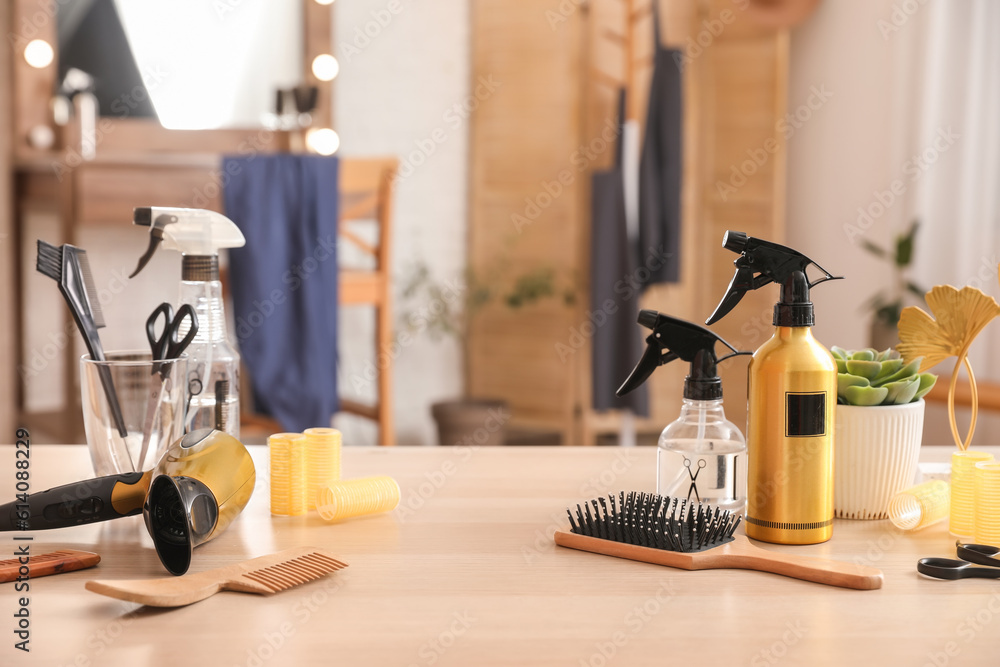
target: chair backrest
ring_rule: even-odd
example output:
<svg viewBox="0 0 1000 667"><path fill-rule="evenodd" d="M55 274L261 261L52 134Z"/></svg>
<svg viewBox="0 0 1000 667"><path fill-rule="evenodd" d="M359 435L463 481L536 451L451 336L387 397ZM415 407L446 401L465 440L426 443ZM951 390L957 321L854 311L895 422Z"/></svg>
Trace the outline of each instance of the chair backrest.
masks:
<svg viewBox="0 0 1000 667"><path fill-rule="evenodd" d="M342 158L340 162L339 186L340 208L339 235L348 240L364 252L374 257L377 271L387 270L389 266L388 252L390 247L392 212L392 192L399 161L395 158ZM345 223L357 220L374 220L378 226L378 242L373 245L352 231Z"/></svg>

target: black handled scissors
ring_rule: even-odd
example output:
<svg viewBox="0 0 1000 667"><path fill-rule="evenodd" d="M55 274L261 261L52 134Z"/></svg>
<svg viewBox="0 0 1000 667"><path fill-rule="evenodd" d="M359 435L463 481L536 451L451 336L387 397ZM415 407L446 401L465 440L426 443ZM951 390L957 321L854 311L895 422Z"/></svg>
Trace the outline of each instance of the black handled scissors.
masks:
<svg viewBox="0 0 1000 667"><path fill-rule="evenodd" d="M159 374L159 378L153 378L145 419L142 444L136 470L142 471L151 438L153 426L163 392L170 390L170 373L172 365L159 362L178 358L194 339L199 329L197 316L191 304L185 304L178 309L176 317L171 304L164 302L153 311L146 321L146 333L152 355L152 375ZM179 337L180 328L188 319L188 330L183 338ZM157 326L160 319L164 320L161 334L157 335Z"/></svg>
<svg viewBox="0 0 1000 667"><path fill-rule="evenodd" d="M178 358L190 344L197 333L199 328L197 316L191 304L185 304L180 307L175 317L172 306L168 303L164 302L153 311L146 321L146 333L154 362ZM189 320L189 329L183 338L178 338L180 329L185 319ZM164 323L162 331L158 336L156 332L158 322L162 317Z"/></svg>
<svg viewBox="0 0 1000 667"><path fill-rule="evenodd" d="M1000 558L997 557L1000 552L1000 548L988 545L968 544L957 543L957 554L960 560L941 558L924 558L919 560L917 568L918 572L935 578L953 580L964 578L979 578L1000 579ZM988 567L973 567L971 563L987 566Z"/></svg>

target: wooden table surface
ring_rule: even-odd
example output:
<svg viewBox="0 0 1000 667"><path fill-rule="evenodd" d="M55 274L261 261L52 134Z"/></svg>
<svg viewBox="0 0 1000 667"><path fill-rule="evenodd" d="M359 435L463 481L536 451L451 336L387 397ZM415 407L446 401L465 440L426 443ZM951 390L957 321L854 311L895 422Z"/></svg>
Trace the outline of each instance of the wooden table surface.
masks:
<svg viewBox="0 0 1000 667"><path fill-rule="evenodd" d="M223 536L194 550L193 572L299 545L326 547L351 564L347 570L269 598L226 592L185 608L159 611L102 597L83 589L87 579L165 577L139 516L82 527L32 533L35 555L67 547L98 552L104 558L97 568L31 581L31 654L13 649L16 600L11 584L0 584L0 665L258 666L263 665L555 665L603 667L607 665L1000 665L1000 581L974 580L947 582L920 578L914 567L922 556L954 556L954 542L942 524L908 536L886 522L837 521L833 540L823 545L764 548L862 562L884 570L884 589L873 591L844 590L763 573L735 570L688 572L557 548L550 541L569 503L619 489L653 490L654 448L443 448L345 449L344 477L390 474L400 482L404 501L394 513L329 526L317 517L270 517L264 448L251 447L258 466L257 490L244 514ZM32 450L32 488L38 490L83 478L91 469L84 447L35 446ZM0 448L0 498L13 497L13 447ZM926 460L948 460L951 448L925 448ZM13 534L0 535L4 555L14 552Z"/></svg>

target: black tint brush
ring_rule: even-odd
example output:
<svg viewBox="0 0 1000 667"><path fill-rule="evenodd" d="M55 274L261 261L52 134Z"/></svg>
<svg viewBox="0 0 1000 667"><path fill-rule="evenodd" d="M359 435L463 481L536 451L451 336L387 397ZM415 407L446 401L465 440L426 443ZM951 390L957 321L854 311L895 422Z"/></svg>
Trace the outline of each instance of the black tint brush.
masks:
<svg viewBox="0 0 1000 667"><path fill-rule="evenodd" d="M756 570L841 587L868 590L881 588L883 576L880 570L871 567L771 551L754 546L744 535L734 534L742 519L729 511L680 499L639 492L622 493L596 499L577 505L575 513L569 509L570 532L555 531L555 543L561 546L616 557L689 570L726 568Z"/></svg>
<svg viewBox="0 0 1000 667"><path fill-rule="evenodd" d="M37 271L55 280L67 303L92 359L98 361L104 361L105 357L97 330L104 327L105 323L94 284L86 251L68 244L58 247L38 239L36 267ZM120 436L124 439L128 434L109 368L101 364L98 369L105 394L116 426Z"/></svg>

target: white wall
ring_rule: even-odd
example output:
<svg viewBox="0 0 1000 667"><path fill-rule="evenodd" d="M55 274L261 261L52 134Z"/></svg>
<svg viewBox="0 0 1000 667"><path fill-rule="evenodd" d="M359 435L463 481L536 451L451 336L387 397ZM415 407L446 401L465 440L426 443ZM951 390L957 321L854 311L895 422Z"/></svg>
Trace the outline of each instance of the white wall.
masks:
<svg viewBox="0 0 1000 667"><path fill-rule="evenodd" d="M342 140L342 156L394 155L411 163L421 162L396 188L392 269L398 291L400 279L415 262L424 261L439 280L462 277L466 253L468 124L445 114L470 94L469 4L461 0L437 0L432 3L418 3L414 0L365 0L335 3L335 53L342 67L335 83L335 126ZM400 444L429 444L436 441L428 406L435 400L458 397L462 392L461 344L452 338L436 343L423 334L411 345L400 349L394 361L395 403L398 437ZM373 320L363 309L343 309L341 315L340 386L351 388L364 373L372 358ZM343 418L336 423L345 431L345 443L373 443L375 431L364 421ZM361 383L367 395L371 395L371 383ZM430 137L439 128L443 131L436 142ZM418 143L425 148L417 156Z"/></svg>
<svg viewBox="0 0 1000 667"><path fill-rule="evenodd" d="M818 287L812 295L817 306L815 334L824 344L855 348L869 345L870 316L858 306L891 280L891 269L856 246L860 235L884 246L926 208L921 205L921 190L950 170L957 170L958 151L943 154L929 169L914 177L912 155L926 145L926 128L921 127L922 96L926 85L924 56L928 48L928 26L941 6L937 1L909 4L917 11L900 15L898 0L826 0L812 17L791 32L789 107L793 109L808 97L811 86L825 86L833 95L788 141L787 241L835 274L845 275L847 279ZM928 271L927 255L980 257L986 248L960 247L950 217L939 210L937 216L923 215L917 242L917 260L913 278L927 288L946 281L961 287L972 280L988 294L997 295L995 264L984 281L979 274L983 263L971 259L966 266L952 262L950 272ZM925 419L924 444L951 444L945 406L930 404ZM992 444L989 433L1000 427L1000 415L982 415L975 443ZM858 207L878 213L880 201L889 202L880 215L859 221ZM968 411L959 411L959 431L965 434ZM980 353L978 377L991 377ZM954 361L940 364L933 372L951 373ZM993 329L973 349L973 357L986 346ZM894 180L902 183L902 195L888 194ZM954 119L959 130L961 118Z"/></svg>
<svg viewBox="0 0 1000 667"><path fill-rule="evenodd" d="M858 207L868 208L876 198L875 193L890 187L905 160L899 157L899 120L909 112L899 104L902 86L895 63L902 45L900 40L883 38L875 23L890 13L892 0L835 0L821 3L816 13L792 32L790 60L789 110L807 102L812 87L825 87L832 95L788 141L787 221L788 243L846 280L822 285L813 290L817 323L814 334L825 344L853 348L868 346L870 317L859 305L890 281L890 268L861 249L850 235L858 219ZM865 231L866 237L884 247L906 223L902 206L891 207Z"/></svg>

